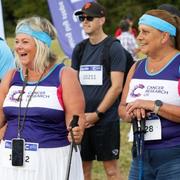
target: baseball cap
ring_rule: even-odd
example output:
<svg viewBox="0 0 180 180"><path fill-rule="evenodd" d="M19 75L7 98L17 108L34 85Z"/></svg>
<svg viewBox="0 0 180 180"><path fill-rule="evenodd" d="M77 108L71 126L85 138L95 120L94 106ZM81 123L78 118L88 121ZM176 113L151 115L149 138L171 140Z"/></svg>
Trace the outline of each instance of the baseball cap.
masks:
<svg viewBox="0 0 180 180"><path fill-rule="evenodd" d="M75 15L78 16L84 14L88 15L86 16L97 17L104 17L106 13L105 12L105 8L99 4L95 2L87 2L82 8L80 11L75 12Z"/></svg>

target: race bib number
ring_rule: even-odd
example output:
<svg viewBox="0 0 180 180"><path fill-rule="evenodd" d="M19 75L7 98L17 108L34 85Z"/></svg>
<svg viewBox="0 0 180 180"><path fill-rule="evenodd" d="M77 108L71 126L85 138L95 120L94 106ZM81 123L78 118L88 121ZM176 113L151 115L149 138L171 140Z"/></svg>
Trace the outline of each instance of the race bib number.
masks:
<svg viewBox="0 0 180 180"><path fill-rule="evenodd" d="M80 68L79 77L81 85L102 85L103 83L103 66L101 65L81 65Z"/></svg>
<svg viewBox="0 0 180 180"><path fill-rule="evenodd" d="M145 128L146 132L144 136L144 140L147 141L154 140L158 140L162 139L162 133L161 122L158 116L156 115L152 115L154 116L150 116L147 120L146 118L146 123ZM129 141L132 142L133 140L133 130L132 125L129 133Z"/></svg>
<svg viewBox="0 0 180 180"><path fill-rule="evenodd" d="M19 167L22 168L22 167L29 170L36 170L37 158L38 145L37 143L33 143L25 142L24 160L23 166ZM18 167L12 166L12 141L8 140L4 141L1 141L0 148L0 164L4 167L12 168L16 168Z"/></svg>

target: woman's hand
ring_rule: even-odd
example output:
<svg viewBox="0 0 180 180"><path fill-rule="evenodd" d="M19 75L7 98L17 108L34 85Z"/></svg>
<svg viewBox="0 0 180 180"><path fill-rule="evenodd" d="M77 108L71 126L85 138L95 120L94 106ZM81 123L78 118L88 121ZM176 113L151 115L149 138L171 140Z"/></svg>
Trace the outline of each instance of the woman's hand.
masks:
<svg viewBox="0 0 180 180"><path fill-rule="evenodd" d="M141 108L139 109L138 108L134 109L131 113L130 111L130 114L128 114L131 118L131 120L135 118L137 118L137 120L142 120L140 119L145 118L146 114L145 109Z"/></svg>
<svg viewBox="0 0 180 180"><path fill-rule="evenodd" d="M154 109L154 101L147 100L143 100L140 99L136 100L133 102L128 103L126 107L126 111L131 117L132 118L136 117L139 120L141 120L141 118L145 118L146 114L145 110L146 112L146 110L150 111L148 110L153 111Z"/></svg>
<svg viewBox="0 0 180 180"><path fill-rule="evenodd" d="M83 136L83 132L84 132L82 128L79 126L77 126L73 128L71 127L68 128L69 133L68 134L68 139L71 143L73 140L72 141L71 130L74 138L74 142L77 144L80 144Z"/></svg>

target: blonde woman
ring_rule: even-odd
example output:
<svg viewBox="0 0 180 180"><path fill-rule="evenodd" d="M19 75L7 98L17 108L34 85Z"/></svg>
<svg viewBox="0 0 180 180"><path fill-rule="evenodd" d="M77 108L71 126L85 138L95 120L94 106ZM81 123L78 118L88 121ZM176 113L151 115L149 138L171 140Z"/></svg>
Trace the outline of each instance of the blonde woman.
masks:
<svg viewBox="0 0 180 180"><path fill-rule="evenodd" d="M84 110L84 99L83 94L74 70L61 64L56 64L56 56L51 52L50 48L52 40L56 38L56 30L48 20L40 17L32 17L19 21L16 27L15 48L19 70L10 71L2 82L0 88L0 124L1 128L7 122L7 126L3 140L0 146L0 169L1 179L6 180L10 179L17 180L64 180L67 166L71 138L68 136L69 124L74 114L79 116L79 126L73 129L74 138L76 143L80 143L83 134ZM75 176L79 180L83 180L83 174L81 160L79 151L73 153L70 172L70 179L73 180ZM19 156L17 160L14 154Z"/></svg>

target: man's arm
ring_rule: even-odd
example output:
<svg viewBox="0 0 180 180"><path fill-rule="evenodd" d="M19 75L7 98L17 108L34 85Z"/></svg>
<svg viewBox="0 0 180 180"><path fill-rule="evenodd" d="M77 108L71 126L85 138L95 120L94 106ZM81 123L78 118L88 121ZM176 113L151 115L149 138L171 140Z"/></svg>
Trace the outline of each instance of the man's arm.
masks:
<svg viewBox="0 0 180 180"><path fill-rule="evenodd" d="M98 111L102 112L106 112L112 105L118 97L121 92L122 92L123 84L124 73L122 72L118 72L114 71L114 73L112 70L111 75L111 86L107 92L104 98L100 104L99 105L97 109Z"/></svg>

